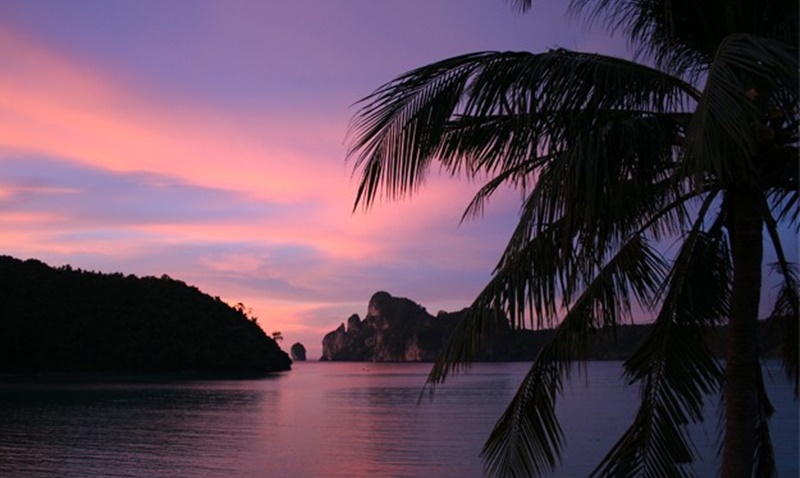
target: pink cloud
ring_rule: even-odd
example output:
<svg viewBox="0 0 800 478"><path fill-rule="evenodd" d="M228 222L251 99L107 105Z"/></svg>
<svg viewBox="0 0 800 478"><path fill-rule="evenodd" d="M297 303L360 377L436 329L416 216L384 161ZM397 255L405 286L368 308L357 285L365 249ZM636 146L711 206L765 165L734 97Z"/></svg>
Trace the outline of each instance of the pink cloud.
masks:
<svg viewBox="0 0 800 478"><path fill-rule="evenodd" d="M300 336L312 351L323 335L353 312L363 313L368 297L379 288L423 302L423 292L439 299L423 304L434 309L465 306L497 260L509 224L501 221L486 229L477 224L458 225L458 219L478 185L432 176L427 187L406 201L376 204L370 212L351 212L357 184L344 160L346 148L344 141L351 103L406 67L383 64L386 53L363 39L371 32L323 32L311 43L293 45L288 55L256 18L236 11L211 33L240 41L253 56L240 58L225 44L204 41L185 58L187 71L200 74L214 67L216 60L234 66L263 61L262 67L235 74L253 74L273 91L249 91L253 105L179 91L173 83L168 89L146 74L134 75L31 33L0 26L0 163L29 160L31 176L48 181L30 184L0 178L0 249L20 257L37 257L56 266L68 263L86 269L153 275L169 274L233 303L245 302L269 332L281 329L289 342ZM32 158L42 157L66 163L58 174L75 174L74 182L49 172ZM321 94L315 86L327 82L333 92L352 91L352 95L315 105ZM516 210L515 201L500 197L495 209L505 218ZM400 41L390 46L411 68L415 61ZM287 70L298 65L298 52L309 53L307 69ZM296 39L293 25L286 24L279 34ZM313 82L304 94L290 82ZM99 180L117 190L91 187ZM408 40L409 33L402 30L391 34ZM371 76L365 78L354 68L363 67ZM324 24L327 17L320 11L318 21ZM333 38L353 48L354 55ZM152 52L167 58L170 52Z"/></svg>
<svg viewBox="0 0 800 478"><path fill-rule="evenodd" d="M198 184L254 191L261 196L286 200L316 194L323 182L318 175L305 174L311 166L318 172L338 173L341 178L341 150L336 150L326 162L304 156L280 144L286 137L298 135L291 125L285 126L279 118L268 119L268 114L256 121L227 115L224 111L205 110L201 105L160 102L158 98L111 82L115 77L94 70L5 31L0 39L0 55L10 60L12 71L0 76L0 121L4 132L0 145L9 149L73 158L78 161L119 171L157 171ZM319 134L313 130L322 126L306 120L302 134L311 137L327 137L329 133ZM337 133L341 134L341 126L336 124Z"/></svg>

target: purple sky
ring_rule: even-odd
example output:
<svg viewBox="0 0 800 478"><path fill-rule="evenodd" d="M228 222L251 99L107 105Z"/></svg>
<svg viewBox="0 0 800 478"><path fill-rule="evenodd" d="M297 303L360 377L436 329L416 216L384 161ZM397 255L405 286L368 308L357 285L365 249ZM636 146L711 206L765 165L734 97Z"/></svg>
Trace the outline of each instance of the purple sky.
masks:
<svg viewBox="0 0 800 478"><path fill-rule="evenodd" d="M304 343L312 359L319 357L322 337L353 313L364 315L369 297L378 289L418 301L431 312L465 308L487 280L514 223L519 198L510 193L494 201L484 219L459 225L459 219L477 185L438 177L409 201L377 205L371 212L350 214L357 185L345 160L347 124L355 111L352 104L385 82L414 67L459 54L484 50L542 50L554 46L626 56L623 40L593 32L563 17L564 3L541 0L532 14L519 15L503 0L169 0L0 0L0 253L91 270L161 276L167 273L231 304L246 303L267 332L282 330L285 350L297 340Z"/></svg>

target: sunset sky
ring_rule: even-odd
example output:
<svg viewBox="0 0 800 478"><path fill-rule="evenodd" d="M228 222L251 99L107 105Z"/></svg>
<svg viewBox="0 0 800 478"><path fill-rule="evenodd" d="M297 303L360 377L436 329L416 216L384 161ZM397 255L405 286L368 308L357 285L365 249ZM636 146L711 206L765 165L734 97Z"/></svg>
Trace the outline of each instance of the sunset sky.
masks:
<svg viewBox="0 0 800 478"><path fill-rule="evenodd" d="M378 289L415 300L432 312L465 308L488 279L517 215L518 197L511 193L496 198L483 219L459 225L459 218L478 185L436 177L410 201L377 204L370 212L351 212L356 188L351 165L345 162L347 128L357 100L406 70L454 55L481 50L540 50L559 47L628 56L622 39L595 32L563 17L564 2L542 0L532 14L518 15L504 0L80 0L0 0L0 254L89 270L159 276L167 273L231 304L244 302L267 332L283 331L283 349L300 340L315 360L320 354L322 337L354 313L364 316L369 297Z"/></svg>

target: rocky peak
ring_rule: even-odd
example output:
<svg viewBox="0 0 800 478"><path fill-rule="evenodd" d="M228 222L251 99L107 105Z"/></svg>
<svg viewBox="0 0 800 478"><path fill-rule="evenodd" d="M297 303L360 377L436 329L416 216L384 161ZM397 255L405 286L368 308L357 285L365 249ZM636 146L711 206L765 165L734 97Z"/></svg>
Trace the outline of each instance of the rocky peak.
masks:
<svg viewBox="0 0 800 478"><path fill-rule="evenodd" d="M291 357L293 361L306 361L306 349L302 343L297 342L291 346L290 351Z"/></svg>
<svg viewBox="0 0 800 478"><path fill-rule="evenodd" d="M451 314L437 318L430 315L424 307L406 298L394 297L386 291L379 291L372 295L368 303L366 316L362 321L356 313L352 315L343 323L335 330L326 335L323 340L323 360L408 361L433 361L461 314Z"/></svg>
<svg viewBox="0 0 800 478"><path fill-rule="evenodd" d="M384 291L379 291L374 294L370 299L368 305L368 309L367 316L375 317L380 316L382 311L388 309L391 303L394 298L388 293Z"/></svg>
<svg viewBox="0 0 800 478"><path fill-rule="evenodd" d="M353 332L355 333L361 330L361 322L360 318L357 314L353 314L348 318L347 323L347 329L346 327L347 332Z"/></svg>

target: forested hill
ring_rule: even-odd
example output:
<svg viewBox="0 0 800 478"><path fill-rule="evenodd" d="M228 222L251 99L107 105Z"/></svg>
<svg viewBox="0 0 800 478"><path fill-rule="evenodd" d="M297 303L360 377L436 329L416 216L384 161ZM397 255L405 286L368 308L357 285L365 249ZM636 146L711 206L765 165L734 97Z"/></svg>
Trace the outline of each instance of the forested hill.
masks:
<svg viewBox="0 0 800 478"><path fill-rule="evenodd" d="M292 361L261 328L241 311L184 283L165 276L161 278L79 271L66 266L56 269L36 260L22 260L0 255L0 374L48 373L118 373L131 374L176 373L250 374L288 370Z"/></svg>

